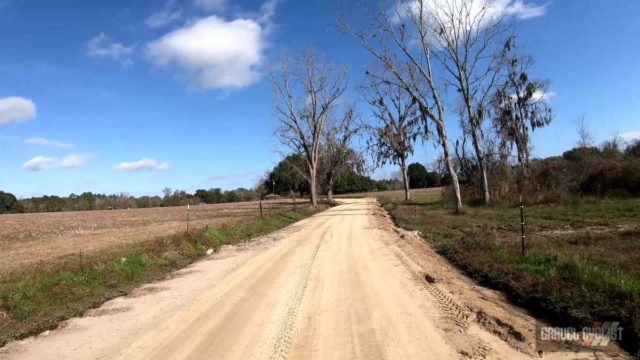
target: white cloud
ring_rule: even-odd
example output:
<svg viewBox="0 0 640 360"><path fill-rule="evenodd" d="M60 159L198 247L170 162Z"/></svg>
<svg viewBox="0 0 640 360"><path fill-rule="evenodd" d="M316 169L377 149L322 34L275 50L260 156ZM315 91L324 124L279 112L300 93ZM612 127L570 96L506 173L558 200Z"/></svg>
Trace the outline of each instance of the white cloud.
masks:
<svg viewBox="0 0 640 360"><path fill-rule="evenodd" d="M59 162L58 167L64 169L68 169L79 168L87 165L93 158L91 155L85 154L70 154L64 158Z"/></svg>
<svg viewBox="0 0 640 360"><path fill-rule="evenodd" d="M22 167L23 169L33 171L39 171L44 169L48 169L54 167L58 159L53 158L49 158L42 156L36 156L23 164Z"/></svg>
<svg viewBox="0 0 640 360"><path fill-rule="evenodd" d="M214 89L222 89L229 90L246 87L259 80L260 76L259 70L263 62L267 34L260 20L248 19L239 19L228 21L217 16L209 16L188 24L147 45L146 51L148 60L158 67L167 67L174 66L186 72L194 86L203 90Z"/></svg>
<svg viewBox="0 0 640 360"><path fill-rule="evenodd" d="M126 46L121 43L114 42L107 36L103 33L102 33L92 39L87 43L87 50L86 52L87 56L101 58L110 58L114 60L119 60L124 59L123 64L128 64L131 60L127 58L132 55L135 47L134 45Z"/></svg>
<svg viewBox="0 0 640 360"><path fill-rule="evenodd" d="M551 99L558 95L554 92L550 91L546 91L536 90L533 94L531 98L532 101L541 102L547 102ZM516 94L512 92L511 97L512 99L516 99ZM526 95L522 94L523 98Z"/></svg>
<svg viewBox="0 0 640 360"><path fill-rule="evenodd" d="M506 2L507 4L503 6L501 12L505 15L510 16L514 16L520 19L527 19L541 16L545 14L547 9L548 4L542 5L527 4L522 0L516 0L514 1L497 1L500 2Z"/></svg>
<svg viewBox="0 0 640 360"><path fill-rule="evenodd" d="M533 94L532 98L537 100L546 102L548 101L552 98L556 96L556 92L548 91L544 92L539 90L536 90Z"/></svg>
<svg viewBox="0 0 640 360"><path fill-rule="evenodd" d="M118 165L113 169L116 171L125 172L132 171L151 170L155 170L162 171L167 170L172 166L166 162L161 163L154 159L148 158L144 158L137 161L131 162L123 162Z"/></svg>
<svg viewBox="0 0 640 360"><path fill-rule="evenodd" d="M33 137L26 139L24 142L28 144L47 146L62 148L72 148L74 144L71 144L54 140L38 137Z"/></svg>
<svg viewBox="0 0 640 360"><path fill-rule="evenodd" d="M626 131L628 132L624 132L617 135L622 141L626 143L630 143L636 140L640 140L640 131Z"/></svg>
<svg viewBox="0 0 640 360"><path fill-rule="evenodd" d="M42 156L37 156L31 159L22 165L23 170L37 171L56 168L63 169L73 169L86 166L93 158L91 155L85 154L69 154L61 160L54 158Z"/></svg>
<svg viewBox="0 0 640 360"><path fill-rule="evenodd" d="M276 9L281 0L268 0L261 6L260 10L261 14L258 18L258 22L263 25L269 30L271 26L271 19L275 14Z"/></svg>
<svg viewBox="0 0 640 360"><path fill-rule="evenodd" d="M7 97L5 98L0 98L0 125L7 124L13 122L20 123L32 119L36 117L36 106L32 100L20 97Z"/></svg>
<svg viewBox="0 0 640 360"><path fill-rule="evenodd" d="M408 0L400 3L400 9L407 9L399 14L404 17L406 11L413 13L418 11L420 1L422 1L428 13L433 14L446 24L450 20L448 16L442 13L441 9L452 9L446 11L466 11L466 7L469 6L471 19L481 19L484 25L488 24L499 18L510 17L514 17L523 20L541 16L545 14L547 9L548 4L540 5L536 5L529 3L525 3L524 0L423 0ZM479 15L486 10L482 19ZM396 22L398 17L394 15Z"/></svg>
<svg viewBox="0 0 640 360"><path fill-rule="evenodd" d="M226 6L227 2L227 0L195 0L194 3L196 6L201 8L207 11L213 12L214 11L219 11L223 10Z"/></svg>
<svg viewBox="0 0 640 360"><path fill-rule="evenodd" d="M148 17L145 21L145 25L150 28L156 28L164 26L174 22L180 20L182 16L182 9L174 10L169 9L165 9Z"/></svg>

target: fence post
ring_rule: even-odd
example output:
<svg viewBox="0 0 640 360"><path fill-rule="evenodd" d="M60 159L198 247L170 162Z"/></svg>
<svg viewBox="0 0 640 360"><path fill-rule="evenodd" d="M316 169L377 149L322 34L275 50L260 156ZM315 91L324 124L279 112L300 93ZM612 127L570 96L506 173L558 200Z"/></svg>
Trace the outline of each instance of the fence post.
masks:
<svg viewBox="0 0 640 360"><path fill-rule="evenodd" d="M189 217L190 209L190 205L188 202L187 207L187 232L189 232Z"/></svg>
<svg viewBox="0 0 640 360"><path fill-rule="evenodd" d="M521 255L524 256L525 254L525 228L524 211L524 207L522 195L520 197L520 210L521 230Z"/></svg>
<svg viewBox="0 0 640 360"><path fill-rule="evenodd" d="M260 200L259 204L260 216L262 220L263 217L263 211L262 200Z"/></svg>

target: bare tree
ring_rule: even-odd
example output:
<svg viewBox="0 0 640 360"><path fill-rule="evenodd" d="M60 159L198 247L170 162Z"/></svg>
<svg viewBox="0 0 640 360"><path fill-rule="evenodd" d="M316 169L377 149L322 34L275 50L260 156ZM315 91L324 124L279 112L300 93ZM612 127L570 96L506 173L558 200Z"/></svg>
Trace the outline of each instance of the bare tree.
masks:
<svg viewBox="0 0 640 360"><path fill-rule="evenodd" d="M576 121L576 125L579 137L578 146L582 148L590 147L594 144L590 129L590 123L586 119L584 115L581 115Z"/></svg>
<svg viewBox="0 0 640 360"><path fill-rule="evenodd" d="M411 6L394 6L390 12L384 0L379 0L376 10L368 13L370 22L360 30L355 29L343 22L343 26L346 31L352 33L379 64L385 68L390 75L377 80L387 81L407 92L408 96L416 103L422 120L425 125L428 120L435 125L437 137L442 149L446 168L451 177L456 200L456 211L461 212L463 208L458 177L453 165L445 123L445 111L444 100L440 92L445 92L434 67L432 51L436 47L440 45L433 40L432 30L428 20L428 12L424 1L411 1Z"/></svg>
<svg viewBox="0 0 640 360"><path fill-rule="evenodd" d="M410 201L409 179L407 173L407 159L414 151L414 144L417 138L422 135L421 120L419 109L415 100L405 91L387 81L381 81L373 79L366 90L368 103L373 107L373 113L376 123L366 125L369 135L367 147L372 153L376 166L384 165L389 162L400 167L405 195L405 201Z"/></svg>
<svg viewBox="0 0 640 360"><path fill-rule="evenodd" d="M324 184L326 188L328 201L333 202L333 188L335 180L350 171L363 172L364 166L364 160L361 155L352 149L349 145L353 136L360 130L356 123L357 117L353 106L347 106L344 111L341 117L334 116L329 121L325 135L321 160L324 178Z"/></svg>
<svg viewBox="0 0 640 360"><path fill-rule="evenodd" d="M469 123L466 120L466 107L460 102L456 107L456 112L458 115L459 123L461 134L460 138L455 140L454 147L454 152L456 159L457 170L463 181L468 183L472 182L474 173L476 168L474 162L467 154L467 144L469 139L470 127Z"/></svg>
<svg viewBox="0 0 640 360"><path fill-rule="evenodd" d="M304 154L307 167L305 174L310 186L311 207L317 207L317 176L320 163L322 139L327 129L327 124L338 101L345 92L347 81L347 75L345 70L334 65L317 58L313 50L308 50L298 59L291 61L285 56L282 57L280 70L273 73L273 84L277 100L276 111L279 122L279 127L277 132L281 142L295 152Z"/></svg>
<svg viewBox="0 0 640 360"><path fill-rule="evenodd" d="M457 90L465 110L462 118L468 125L468 130L476 156L479 171L484 202L488 205L491 197L488 183L482 136L482 127L492 94L503 67L505 56L510 46L510 25L495 9L494 0L449 0L425 1L417 0L421 3L426 3L423 10L426 14L424 19L432 37L437 44L434 48L433 54L447 74L446 81L447 85Z"/></svg>

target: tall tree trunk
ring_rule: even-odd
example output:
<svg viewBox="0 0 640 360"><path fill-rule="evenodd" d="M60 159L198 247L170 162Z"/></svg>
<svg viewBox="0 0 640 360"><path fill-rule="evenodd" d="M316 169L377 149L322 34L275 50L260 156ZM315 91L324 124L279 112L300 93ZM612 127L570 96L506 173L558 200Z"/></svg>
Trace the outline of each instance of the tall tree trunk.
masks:
<svg viewBox="0 0 640 360"><path fill-rule="evenodd" d="M490 195L487 177L484 155L481 148L476 125L472 125L471 128L472 138L477 160L481 174L481 183L483 194L483 199L486 205L490 205Z"/></svg>
<svg viewBox="0 0 640 360"><path fill-rule="evenodd" d="M313 166L310 170L310 176L309 180L310 186L310 193L311 207L316 208L317 208L317 193L316 189L317 187L316 170Z"/></svg>
<svg viewBox="0 0 640 360"><path fill-rule="evenodd" d="M437 130L443 151L444 156L447 169L451 178L456 200L456 213L461 213L463 209L460 187L458 177L456 172L454 168L449 149L448 139L444 125L443 121L436 121Z"/></svg>
<svg viewBox="0 0 640 360"><path fill-rule="evenodd" d="M409 201L410 199L409 179L408 176L407 172L406 159L403 157L401 160L401 171L403 179L403 183L405 195L405 201Z"/></svg>
<svg viewBox="0 0 640 360"><path fill-rule="evenodd" d="M333 189L332 191L333 183L333 177L331 177L328 182L327 198L329 203L333 203Z"/></svg>
<svg viewBox="0 0 640 360"><path fill-rule="evenodd" d="M484 118L483 112L479 108L477 114L472 104L472 102L468 93L468 85L466 81L462 81L461 85L466 89L463 93L464 94L465 104L467 111L473 144L476 155L476 157L480 171L481 183L484 203L488 206L491 201L487 177L485 159L481 146L478 132ZM461 78L465 78L463 74L459 73Z"/></svg>

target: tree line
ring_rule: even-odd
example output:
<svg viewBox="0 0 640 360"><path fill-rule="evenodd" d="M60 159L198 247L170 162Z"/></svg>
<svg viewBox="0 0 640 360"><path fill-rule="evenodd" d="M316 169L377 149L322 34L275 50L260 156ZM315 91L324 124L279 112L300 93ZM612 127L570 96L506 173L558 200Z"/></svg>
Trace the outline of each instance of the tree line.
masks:
<svg viewBox="0 0 640 360"><path fill-rule="evenodd" d="M531 201L544 202L563 200L571 200L576 196L608 196L629 197L640 196L640 139L626 144L616 136L597 147L590 142L585 143L581 141L576 147L565 152L560 156L532 160L530 167L529 185L534 195Z"/></svg>
<svg viewBox="0 0 640 360"><path fill-rule="evenodd" d="M553 202L569 200L576 196L640 196L640 141L625 143L616 136L596 147L587 126L582 119L579 127L580 140L576 146L559 156L530 160L528 185L532 195L528 202ZM268 194L297 197L310 195L310 188L306 177L290 164L297 162L299 167L304 165L304 158L299 154L289 156L279 162L254 189L241 188L224 191L219 188L199 189L192 194L182 190L162 189L163 196L132 196L127 193L106 195L87 192L65 196L43 196L20 199L8 192L0 191L0 214L44 212L102 210L175 206L227 203L258 200ZM334 194L338 194L405 189L405 182L401 173L389 179L376 180L350 169L332 182ZM408 188L414 189L452 185L445 171L430 171L419 162L407 165ZM495 163L488 161L489 176L496 184L491 191L499 199L519 192L518 183L513 178L512 166L502 169L499 162ZM470 198L479 198L476 185L463 187ZM473 184L474 170L470 175L464 174L459 178L463 184ZM320 188L326 192L327 182L320 182ZM456 167L461 167L460 160L455 160Z"/></svg>
<svg viewBox="0 0 640 360"><path fill-rule="evenodd" d="M125 192L110 195L87 192L77 195L61 196L49 195L19 199L11 193L0 191L0 214L73 211L107 210L160 207L241 202L259 200L270 194L286 197L308 196L310 192L306 178L293 169L290 164L305 161L298 155L290 155L281 161L252 189L240 188L225 191L220 188L198 189L193 194L183 190L167 188L162 189L162 196L133 196ZM398 190L403 188L402 181L398 178L376 180L354 171L347 171L334 178L331 184L336 194L342 194L375 191ZM408 166L412 180L410 188L419 188L440 186L441 175L434 171L427 171L423 164L415 163ZM322 189L329 183L321 182Z"/></svg>
<svg viewBox="0 0 640 360"><path fill-rule="evenodd" d="M193 205L204 203L209 204L238 202L256 200L260 198L260 194L254 189L241 188L224 191L219 188L206 189L198 189L192 194L183 190L166 188L162 190L163 196L142 196L136 197L124 192L117 194L97 194L90 192L85 192L81 194L72 194L64 196L47 195L22 199L18 199L11 193L0 191L0 214L7 213L24 213L47 212L105 210L160 207Z"/></svg>

